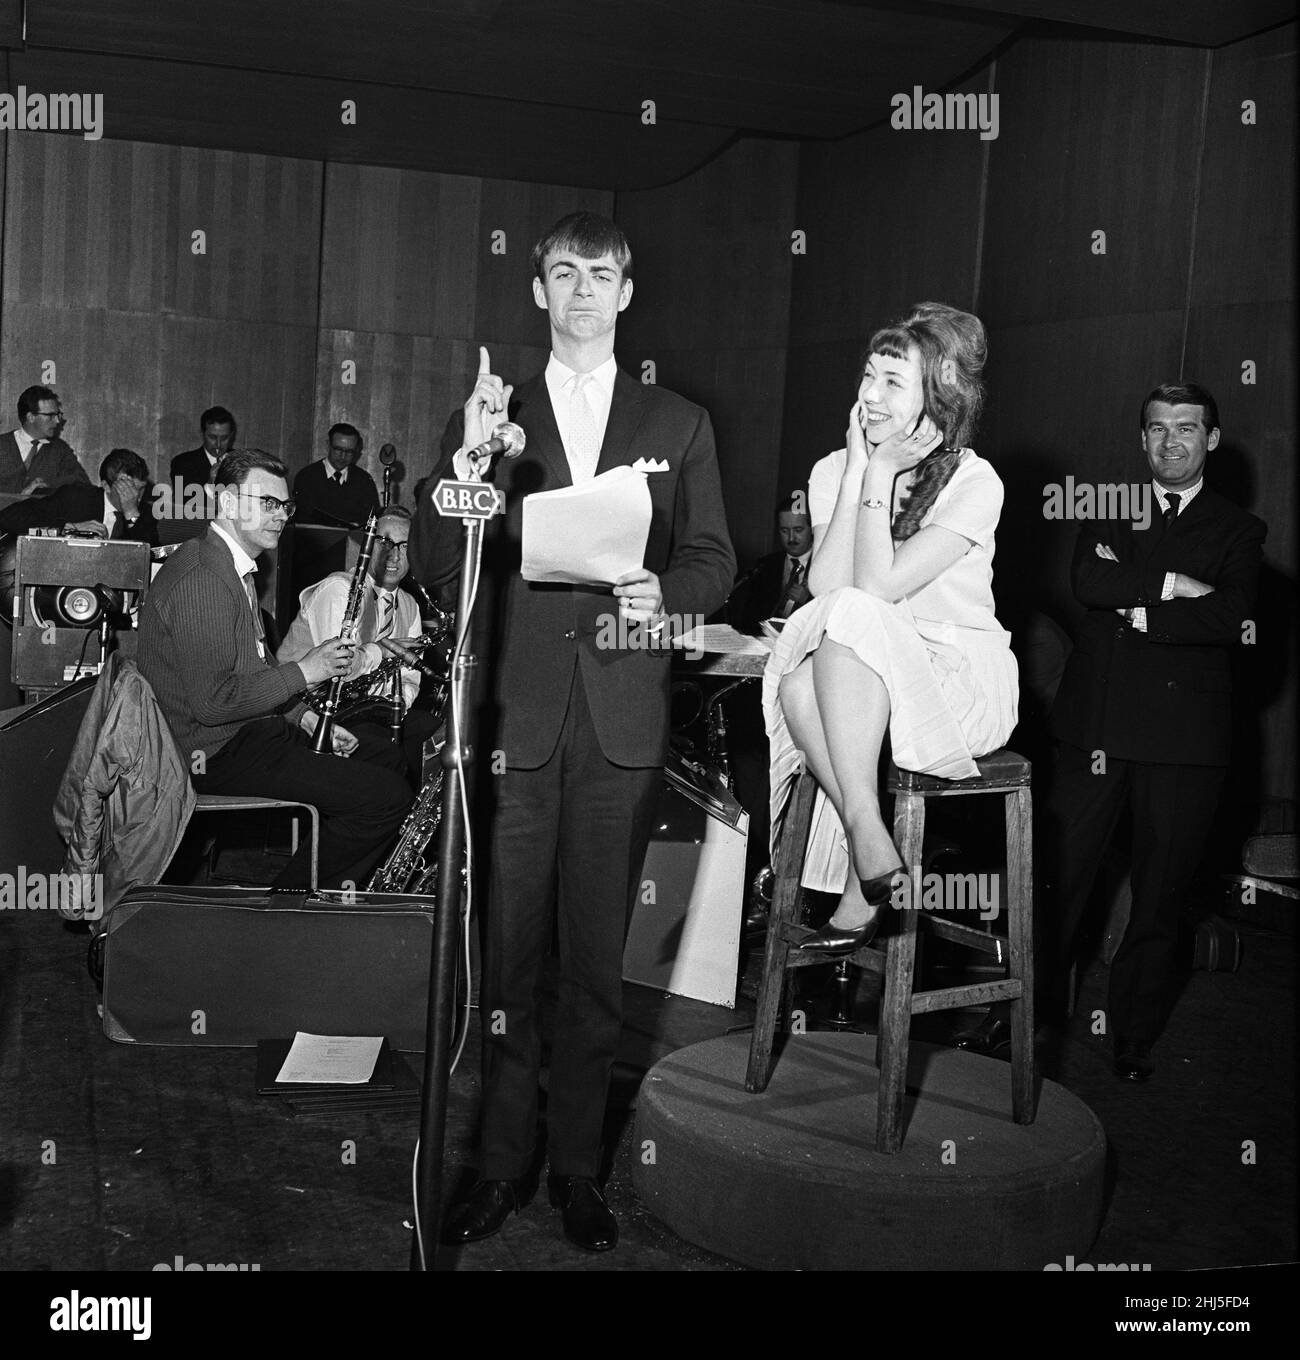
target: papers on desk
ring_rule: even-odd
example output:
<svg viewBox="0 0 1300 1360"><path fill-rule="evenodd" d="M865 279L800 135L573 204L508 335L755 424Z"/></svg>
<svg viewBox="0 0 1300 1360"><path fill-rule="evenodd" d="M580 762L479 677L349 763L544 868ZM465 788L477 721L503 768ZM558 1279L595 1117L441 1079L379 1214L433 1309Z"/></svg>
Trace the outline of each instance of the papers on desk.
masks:
<svg viewBox="0 0 1300 1360"><path fill-rule="evenodd" d="M298 1031L275 1081L281 1083L296 1083L357 1085L369 1082L384 1041L383 1037L324 1036Z"/></svg>
<svg viewBox="0 0 1300 1360"><path fill-rule="evenodd" d="M771 650L771 642L764 638L745 634L726 624L702 624L674 639L674 645L679 648L696 653L728 654L766 656Z"/></svg>
<svg viewBox="0 0 1300 1360"><path fill-rule="evenodd" d="M526 581L611 586L623 575L642 567L651 520L651 500L645 475L626 465L612 469L581 485L527 495L523 502L521 573Z"/></svg>

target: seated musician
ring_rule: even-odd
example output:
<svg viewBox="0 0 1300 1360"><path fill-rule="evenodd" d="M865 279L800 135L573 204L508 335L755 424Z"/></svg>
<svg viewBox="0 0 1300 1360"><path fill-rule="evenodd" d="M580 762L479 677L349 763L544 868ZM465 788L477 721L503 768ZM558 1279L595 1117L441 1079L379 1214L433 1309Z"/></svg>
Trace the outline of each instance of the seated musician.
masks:
<svg viewBox="0 0 1300 1360"><path fill-rule="evenodd" d="M385 661L391 665L398 658L384 644L389 643L409 650L421 632L420 610L414 597L399 587L407 572L412 514L401 506L385 508L377 523L378 534L368 571L368 579L357 635L359 642L348 679L377 672ZM275 657L282 663L297 661L326 639L339 634L351 586L352 573L338 570L301 592L300 609ZM437 728L437 719L415 706L421 683L421 671L412 665L400 666L400 689L402 744L411 778L418 783L421 769L423 743ZM387 721L382 705L392 690L391 680L380 676L365 692L373 702L365 709L363 717L350 721L351 729Z"/></svg>
<svg viewBox="0 0 1300 1360"><path fill-rule="evenodd" d="M331 755L312 751L310 737L320 719L297 700L306 688L349 673L356 644L334 637L312 648L298 661L278 664L268 655L254 581L256 555L275 550L292 509L283 463L261 450L238 450L222 458L215 475L217 517L202 537L186 542L162 566L141 607L138 666L153 689L200 793L265 796L315 804L322 816L318 878L323 887L361 886L399 827L411 801L400 754L389 742L334 726ZM305 843L274 883L279 887L307 886L310 848Z"/></svg>
<svg viewBox="0 0 1300 1360"><path fill-rule="evenodd" d="M131 540L157 546L157 531L149 496L149 470L142 457L130 449L114 448L100 464L98 486L71 482L44 495L20 500L0 510L0 533L25 534L36 528L52 528L64 533L89 534L116 540Z"/></svg>

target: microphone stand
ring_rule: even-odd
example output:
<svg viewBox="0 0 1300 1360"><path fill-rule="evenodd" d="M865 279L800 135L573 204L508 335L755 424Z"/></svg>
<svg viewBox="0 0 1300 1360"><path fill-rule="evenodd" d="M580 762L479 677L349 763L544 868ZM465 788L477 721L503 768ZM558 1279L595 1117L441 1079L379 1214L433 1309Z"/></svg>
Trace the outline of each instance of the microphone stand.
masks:
<svg viewBox="0 0 1300 1360"><path fill-rule="evenodd" d="M467 781L473 762L470 698L476 659L466 646L458 647L452 673L447 738L440 757L444 772L438 845L437 903L431 957L419 1142L416 1173L417 1237L412 1246L411 1270L433 1270L441 1222L442 1181L450 1050L453 1028L453 981L462 892L462 863L465 847L462 777ZM465 518L457 619L461 637L467 645L471 636L471 591L481 555L484 518Z"/></svg>

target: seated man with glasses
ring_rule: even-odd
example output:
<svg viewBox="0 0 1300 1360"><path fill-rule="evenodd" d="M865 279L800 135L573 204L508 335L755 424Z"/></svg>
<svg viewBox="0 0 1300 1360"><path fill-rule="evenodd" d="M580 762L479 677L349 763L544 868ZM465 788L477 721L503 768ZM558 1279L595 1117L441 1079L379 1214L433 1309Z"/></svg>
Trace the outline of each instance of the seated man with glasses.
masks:
<svg viewBox="0 0 1300 1360"><path fill-rule="evenodd" d="M138 665L155 693L200 793L264 796L313 803L321 813L319 876L321 887L360 886L398 829L412 799L400 753L381 735L355 734L336 724L332 737L333 754L316 754L309 740L319 718L298 700L304 689L350 672L356 644L334 637L321 642L296 661L277 664L266 645L255 585L255 557L275 550L294 504L287 496L286 466L260 449L229 452L216 467L216 517L204 536L185 543L162 566L141 607ZM309 847L306 843L275 881L277 887L307 886Z"/></svg>
<svg viewBox="0 0 1300 1360"><path fill-rule="evenodd" d="M415 597L398 587L408 571L408 546L412 514L400 505L384 509L377 523L378 534L368 572L369 579L358 626L358 643L349 678L371 673L393 655L381 644L386 641L407 648L421 634L421 616ZM281 663L300 660L313 647L339 633L351 587L352 572L338 570L301 592L299 611L276 655ZM421 672L413 666L400 667L403 706L402 743L411 777L418 784L423 743L438 726L430 714L414 706L420 690ZM365 721L350 724L354 731L386 720L378 704ZM391 686L381 678L366 692L378 700L386 697Z"/></svg>
<svg viewBox="0 0 1300 1360"><path fill-rule="evenodd" d="M57 394L47 386L32 386L23 391L17 402L18 427L0 436L0 494L29 496L72 483L89 484L89 478L70 446L59 437L67 419Z"/></svg>

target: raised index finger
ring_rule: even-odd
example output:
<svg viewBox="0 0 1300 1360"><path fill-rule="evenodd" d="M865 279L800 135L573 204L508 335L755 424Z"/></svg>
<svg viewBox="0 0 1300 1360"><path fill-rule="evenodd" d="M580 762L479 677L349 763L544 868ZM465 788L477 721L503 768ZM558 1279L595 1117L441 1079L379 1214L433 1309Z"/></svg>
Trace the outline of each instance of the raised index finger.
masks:
<svg viewBox="0 0 1300 1360"><path fill-rule="evenodd" d="M491 370L490 360L488 351L485 346L479 346L480 353L479 362L478 376L482 376L490 374Z"/></svg>

